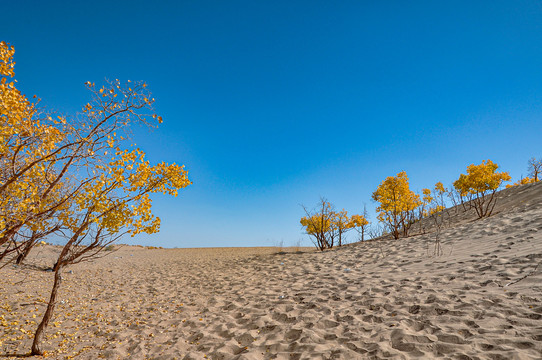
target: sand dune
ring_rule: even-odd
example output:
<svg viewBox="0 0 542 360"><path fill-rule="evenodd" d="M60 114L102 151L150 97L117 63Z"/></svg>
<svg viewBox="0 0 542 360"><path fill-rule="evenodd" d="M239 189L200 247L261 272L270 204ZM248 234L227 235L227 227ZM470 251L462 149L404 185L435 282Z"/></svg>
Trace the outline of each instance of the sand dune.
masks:
<svg viewBox="0 0 542 360"><path fill-rule="evenodd" d="M152 250L126 246L104 258L72 267L64 275L59 304L44 347L52 358L107 359L396 359L425 358L460 359L542 359L542 183L506 189L501 192L495 216L474 222L471 214L458 214L453 225L445 227L440 234L444 255L433 256L435 232L396 241L368 241L321 253L309 248L299 253L277 254L275 248L177 249ZM0 270L0 356L29 352L31 340L27 332L33 331L44 310L53 274L42 270L53 263L55 248L48 246L37 249L28 265L19 267L10 266Z"/></svg>

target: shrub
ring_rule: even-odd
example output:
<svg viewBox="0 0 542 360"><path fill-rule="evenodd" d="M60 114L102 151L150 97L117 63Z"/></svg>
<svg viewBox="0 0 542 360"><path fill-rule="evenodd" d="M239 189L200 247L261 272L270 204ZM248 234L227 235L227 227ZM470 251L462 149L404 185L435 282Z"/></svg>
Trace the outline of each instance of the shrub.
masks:
<svg viewBox="0 0 542 360"><path fill-rule="evenodd" d="M508 172L496 172L499 166L490 160L487 160L478 165L471 164L467 169L467 174L461 174L458 180L452 184L462 197L466 197L475 209L479 218L490 216L496 204L496 192L503 182L510 181L511 178Z"/></svg>
<svg viewBox="0 0 542 360"><path fill-rule="evenodd" d="M414 211L421 205L420 197L409 189L409 183L407 173L402 171L394 177L392 175L382 182L372 196L374 200L381 204L375 209L378 213L377 218L385 224L391 231L395 239L398 239L400 235L400 230L402 230L402 235L406 237L415 217Z"/></svg>

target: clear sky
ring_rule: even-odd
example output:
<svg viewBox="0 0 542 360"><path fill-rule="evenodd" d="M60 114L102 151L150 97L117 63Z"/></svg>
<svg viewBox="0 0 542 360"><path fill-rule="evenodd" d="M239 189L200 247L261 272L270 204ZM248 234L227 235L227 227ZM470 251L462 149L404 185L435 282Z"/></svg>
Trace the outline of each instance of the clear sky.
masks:
<svg viewBox="0 0 542 360"><path fill-rule="evenodd" d="M104 79L145 80L156 99L155 109L165 120L160 128L149 133L137 130L133 140L147 153L150 160L184 163L194 183L176 198L156 197L152 209L163 220L161 233L134 239L136 243L172 247L245 246L293 245L299 240L311 244L300 228L301 205L314 206L321 195L352 213L361 212L365 203L375 219L371 194L382 180L405 169L415 191L440 181L449 186L469 164L491 159L512 175L514 181L526 175L527 159L542 156L542 4L538 1L234 1L15 1L3 3L0 38L14 45L18 86L27 96L38 95L46 107L68 114L79 110L90 98L83 82L100 82Z"/></svg>

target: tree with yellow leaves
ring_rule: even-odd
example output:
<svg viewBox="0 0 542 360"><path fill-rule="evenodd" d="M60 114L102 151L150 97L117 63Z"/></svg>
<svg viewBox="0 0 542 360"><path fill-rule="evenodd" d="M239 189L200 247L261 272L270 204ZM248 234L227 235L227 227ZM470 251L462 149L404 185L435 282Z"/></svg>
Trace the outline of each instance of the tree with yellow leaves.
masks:
<svg viewBox="0 0 542 360"><path fill-rule="evenodd" d="M339 247L343 245L343 237L345 233L355 228L357 223L351 219L348 215L347 211L343 209L343 211L335 212L331 222L332 228L336 233L338 237L338 245ZM351 217L358 216L360 215L354 215Z"/></svg>
<svg viewBox="0 0 542 360"><path fill-rule="evenodd" d="M312 210L308 210L305 206L302 206L305 212L306 216L301 218L300 222L306 233L310 236L314 237L314 243L317 248L322 251L333 247L334 245L335 234L333 222L336 214L332 204L324 198L320 198L320 201L316 209Z"/></svg>
<svg viewBox="0 0 542 360"><path fill-rule="evenodd" d="M423 188L422 191L420 204L417 209L418 211L418 217L417 222L419 223L420 233L425 233L425 228L423 223L421 220L429 215L431 211L431 204L434 198L433 197L430 189L426 188Z"/></svg>
<svg viewBox="0 0 542 360"><path fill-rule="evenodd" d="M507 184L505 188L509 188L515 186L533 183L540 181L539 176L542 171L542 160L538 160L534 157L528 160L528 164L528 168L527 168L529 176L522 178L516 182L512 184Z"/></svg>
<svg viewBox="0 0 542 360"><path fill-rule="evenodd" d="M510 181L511 178L508 172L497 172L499 166L490 160L484 160L481 164L477 165L472 164L467 167L467 174L461 174L459 178L453 184L454 188L458 191L461 196L467 198L474 208L479 218L490 216L496 204L496 198L495 194L503 182Z"/></svg>
<svg viewBox="0 0 542 360"><path fill-rule="evenodd" d="M446 202L445 197L449 192L447 188L445 188L442 182L437 182L434 187L433 192L432 204L429 210L429 216L443 211L446 209Z"/></svg>
<svg viewBox="0 0 542 360"><path fill-rule="evenodd" d="M324 198L321 198L319 203L315 210L310 211L304 206L302 206L305 212L306 216L302 217L300 222L307 234L313 237L315 246L321 251L332 248L335 244L335 239L337 239L338 245L342 247L345 233L353 229L360 229L364 232L368 223L364 216L358 215L352 215L350 218L346 210L336 211L334 206Z"/></svg>
<svg viewBox="0 0 542 360"><path fill-rule="evenodd" d="M125 234L135 235L142 232L151 234L159 231L160 220L151 213L151 193L161 193L176 196L179 190L191 184L184 166L162 163L152 166L140 149L125 147L127 126L138 123L153 126L163 120L152 112L152 98L144 83L128 81L125 85L117 79L99 88L89 81L86 85L93 95L92 101L85 105L81 113L75 116L41 116L27 98L18 91L10 78L14 76L13 47L0 41L0 260L9 260L13 254L24 258L39 239L54 234L65 242L54 266L54 281L46 311L36 331L32 347L32 355L42 355L41 340L54 311L62 270L68 265L87 260L98 255L106 246Z"/></svg>
<svg viewBox="0 0 542 360"><path fill-rule="evenodd" d="M422 191L421 203L419 207L421 210L422 217L425 217L429 215L430 207L431 204L434 199L431 190L427 188L423 188Z"/></svg>
<svg viewBox="0 0 542 360"><path fill-rule="evenodd" d="M358 233L360 237L358 238L362 241L364 241L365 233L367 232L367 228L369 224L369 222L367 218L367 213L365 209L364 210L364 215L360 215L356 214L352 215L350 219L350 224L351 228L354 228Z"/></svg>
<svg viewBox="0 0 542 360"><path fill-rule="evenodd" d="M539 177L542 172L542 161L541 159L537 159L533 157L528 162L528 166L529 174L532 178L532 182L536 182L540 181Z"/></svg>
<svg viewBox="0 0 542 360"><path fill-rule="evenodd" d="M395 239L398 239L401 234L406 237L414 219L415 211L421 204L419 195L410 190L409 185L408 176L404 170L395 176L391 176L385 179L378 187L371 197L380 204L376 209L378 213L377 218L389 228Z"/></svg>
<svg viewBox="0 0 542 360"><path fill-rule="evenodd" d="M86 84L94 96L92 102L85 105L81 114L69 119L63 116L46 116L39 119L34 107L14 86L13 82L7 83L6 76L13 76L13 48L2 42L1 49L3 76L0 89L0 110L2 116L0 146L0 214L0 260L9 260L12 254L17 255L20 262L40 237L51 234L51 229L59 230L59 223L51 220L69 217L71 204L88 183L94 180L97 172L89 172L112 153L111 144L123 140L122 131L131 124L142 123L150 126L162 120L156 114L142 112L146 109L150 109L153 101L144 83L129 82L124 86L117 80L97 90L92 82Z"/></svg>

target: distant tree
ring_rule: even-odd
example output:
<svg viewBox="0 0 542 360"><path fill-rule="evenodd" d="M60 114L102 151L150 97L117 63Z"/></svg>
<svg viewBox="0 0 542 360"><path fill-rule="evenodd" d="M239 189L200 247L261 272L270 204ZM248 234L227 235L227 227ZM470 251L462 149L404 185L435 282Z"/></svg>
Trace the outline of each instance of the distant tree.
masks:
<svg viewBox="0 0 542 360"><path fill-rule="evenodd" d="M401 234L406 237L413 222L415 211L421 204L419 195L410 190L407 173L403 171L394 176L388 177L379 186L371 197L380 204L377 208L378 215L377 218L389 228L396 240Z"/></svg>
<svg viewBox="0 0 542 360"><path fill-rule="evenodd" d="M421 203L419 207L421 215L421 217L425 217L429 215L431 203L433 202L434 198L430 189L426 188L425 187L422 191Z"/></svg>
<svg viewBox="0 0 542 360"><path fill-rule="evenodd" d="M346 210L342 210L334 213L332 219L332 230L336 233L338 241L338 245L339 247L343 245L343 238L344 234L353 228L354 226L349 217Z"/></svg>
<svg viewBox="0 0 542 360"><path fill-rule="evenodd" d="M417 209L418 209L418 218L417 220L419 224L420 233L425 233L425 229L424 224L421 220L426 217L430 214L430 206L433 200L432 193L431 195L431 190L427 188L423 188L422 190L422 194L420 204Z"/></svg>
<svg viewBox="0 0 542 360"><path fill-rule="evenodd" d="M309 210L304 206L302 206L306 215L307 216L302 217L300 221L301 225L305 228L305 232L315 238L314 243L317 248L322 251L333 247L334 245L335 233L333 223L335 216L334 206L324 198L320 198L320 201L317 207L313 210Z"/></svg>
<svg viewBox="0 0 542 360"><path fill-rule="evenodd" d="M345 233L359 226L358 224L363 220L359 219L363 217L359 215L352 215L352 217L349 217L347 211L343 209L343 210L335 213L333 217L332 223L332 227L333 231L337 234L338 240L339 241L338 245L341 246L343 245L343 237Z"/></svg>
<svg viewBox="0 0 542 360"><path fill-rule="evenodd" d="M528 160L528 164L528 168L527 168L529 176L523 177L515 183L506 185L506 188L509 188L515 186L533 183L540 181L539 177L542 170L542 160L538 160L534 157Z"/></svg>
<svg viewBox="0 0 542 360"><path fill-rule="evenodd" d="M510 188L516 186L533 183L537 182L533 178L527 177L523 177L525 178L522 178L516 182L512 184L508 184L507 183L506 188Z"/></svg>
<svg viewBox="0 0 542 360"><path fill-rule="evenodd" d="M364 215L357 215L355 214L351 216L350 220L352 228L353 228L358 232L361 241L365 241L365 235L368 231L369 221L367 220L367 216L366 209L364 209Z"/></svg>
<svg viewBox="0 0 542 360"><path fill-rule="evenodd" d="M431 200L431 206L429 210L429 214L427 215L432 215L444 211L446 208L446 202L445 197L449 192L449 190L443 186L442 182L437 182L433 190L433 196Z"/></svg>
<svg viewBox="0 0 542 360"><path fill-rule="evenodd" d="M313 210L309 210L304 206L302 206L305 212L306 216L302 217L300 222L307 234L313 237L315 246L322 251L326 249L333 248L336 239L338 247L344 245L344 234L353 229L364 231L368 223L362 215L352 215L350 218L346 210L336 211L334 206L324 198L321 198L317 207Z"/></svg>
<svg viewBox="0 0 542 360"><path fill-rule="evenodd" d="M528 161L528 165L529 175L533 180L533 182L537 182L540 180L539 177L542 172L542 161L541 159L537 160L537 159L533 157Z"/></svg>
<svg viewBox="0 0 542 360"><path fill-rule="evenodd" d="M506 172L496 172L499 166L490 160L486 160L479 165L470 164L467 168L467 174L461 174L458 180L453 183L453 185L460 195L466 197L475 209L479 218L490 216L496 204L496 192L503 182L510 181L510 175Z"/></svg>

